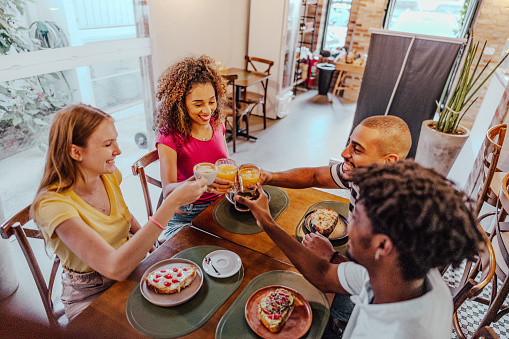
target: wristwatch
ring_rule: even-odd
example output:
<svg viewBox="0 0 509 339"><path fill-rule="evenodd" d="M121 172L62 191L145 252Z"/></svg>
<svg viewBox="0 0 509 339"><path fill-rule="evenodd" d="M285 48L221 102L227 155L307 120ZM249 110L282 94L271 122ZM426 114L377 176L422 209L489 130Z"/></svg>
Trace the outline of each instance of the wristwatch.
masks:
<svg viewBox="0 0 509 339"><path fill-rule="evenodd" d="M333 262L335 259L340 253L336 251L335 251L331 257L329 261L330 263L334 263Z"/></svg>

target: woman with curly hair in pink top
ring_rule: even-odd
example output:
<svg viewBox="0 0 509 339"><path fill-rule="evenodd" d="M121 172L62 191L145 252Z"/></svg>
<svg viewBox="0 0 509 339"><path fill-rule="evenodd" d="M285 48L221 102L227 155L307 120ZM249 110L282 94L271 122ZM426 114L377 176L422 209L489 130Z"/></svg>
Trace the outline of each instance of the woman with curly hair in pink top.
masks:
<svg viewBox="0 0 509 339"><path fill-rule="evenodd" d="M193 166L202 162L214 163L221 158L228 158L228 152L224 136L225 130L223 111L227 86L216 69L216 62L211 58L205 55L198 57L187 57L169 67L159 78L156 96L159 102L156 128L159 133L156 143L160 159L160 166L163 189L163 194L165 198L177 187L193 175ZM216 177L216 180L198 200L191 204L181 207L168 224L164 233L165 239L169 238L184 226L191 224L192 219L218 198L220 193L217 189L227 190L232 184L228 181Z"/></svg>

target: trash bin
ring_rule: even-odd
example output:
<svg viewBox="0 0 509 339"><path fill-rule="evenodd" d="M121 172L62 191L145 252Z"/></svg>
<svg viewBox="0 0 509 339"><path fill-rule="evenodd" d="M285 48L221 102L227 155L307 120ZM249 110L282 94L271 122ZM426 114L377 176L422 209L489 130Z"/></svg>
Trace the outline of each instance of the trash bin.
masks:
<svg viewBox="0 0 509 339"><path fill-rule="evenodd" d="M332 79L335 68L336 67L332 64L325 63L321 63L317 65L317 67L319 71L318 78L318 94L323 95L327 95Z"/></svg>

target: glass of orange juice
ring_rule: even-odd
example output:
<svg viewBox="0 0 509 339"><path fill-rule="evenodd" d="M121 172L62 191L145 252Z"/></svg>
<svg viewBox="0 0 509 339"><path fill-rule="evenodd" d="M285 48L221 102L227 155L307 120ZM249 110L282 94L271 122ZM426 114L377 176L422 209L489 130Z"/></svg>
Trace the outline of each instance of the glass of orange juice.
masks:
<svg viewBox="0 0 509 339"><path fill-rule="evenodd" d="M260 176L260 168L257 166L253 164L244 164L239 167L238 172L239 172L239 176L241 176L244 189L251 185L255 185L258 181Z"/></svg>
<svg viewBox="0 0 509 339"><path fill-rule="evenodd" d="M217 177L226 180L233 182L235 181L235 177L237 173L238 167L235 161L231 159L223 158L217 160L215 164L218 168ZM228 191L228 189L218 189L218 191L224 192Z"/></svg>

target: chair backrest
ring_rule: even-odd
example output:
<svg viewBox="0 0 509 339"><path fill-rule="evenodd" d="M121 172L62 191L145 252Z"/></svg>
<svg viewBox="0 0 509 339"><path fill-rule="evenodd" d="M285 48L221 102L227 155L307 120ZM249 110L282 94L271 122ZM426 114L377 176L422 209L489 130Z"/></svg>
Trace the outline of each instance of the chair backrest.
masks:
<svg viewBox="0 0 509 339"><path fill-rule="evenodd" d="M507 127L506 123L494 126L488 130L484 144L485 147L484 154L482 171L483 177L482 188L477 198L477 200L475 212L477 216L481 210L483 203L486 201L492 205L496 205L496 195L498 192L492 192L490 186L495 172L498 171L497 166L505 136Z"/></svg>
<svg viewBox="0 0 509 339"><path fill-rule="evenodd" d="M249 70L250 65L254 71L261 72L268 74L270 74L270 70L271 68L274 64L274 62L269 60L256 57L251 57L246 55L245 57L246 65L245 70ZM259 64L263 64L266 68L262 70L261 68L260 70L256 68L257 63L260 68L263 66Z"/></svg>
<svg viewBox="0 0 509 339"><path fill-rule="evenodd" d="M509 211L509 192L508 188L509 182L509 173L504 176L500 190L499 197L499 203L497 206L501 208L496 210L496 217L495 230L492 235L492 241L497 241L497 249L500 255L499 262L501 258L505 263L506 266L509 266L509 243L506 242L505 238L502 233L505 232L509 232L509 223L501 221L504 219L499 217L499 213L507 214ZM498 264L497 270L497 274L502 278L507 278L508 274L499 268L501 263Z"/></svg>
<svg viewBox="0 0 509 339"><path fill-rule="evenodd" d="M159 155L157 150L153 150L136 161L132 166L132 172L134 176L139 176L141 184L146 206L147 216L153 216L153 209L150 194L148 187L148 183L156 186L162 189L162 185L161 181L152 177L146 173L145 168L152 163L159 160ZM160 207L163 201L163 193L161 189L161 194L160 194L156 209Z"/></svg>
<svg viewBox="0 0 509 339"><path fill-rule="evenodd" d="M480 294L483 289L491 280L495 274L496 264L494 251L490 240L483 229L481 227L479 223L478 226L483 235L485 246L480 251L477 260L473 269L469 269L473 266L468 263L467 262L465 271L459 283L459 288L453 296L454 308L455 313L465 300L473 298ZM475 281L480 271L480 274L479 280Z"/></svg>
<svg viewBox="0 0 509 339"><path fill-rule="evenodd" d="M228 104L227 111L231 110L232 122L230 127L231 129L233 144L233 153L237 152L236 151L236 140L237 128L238 112L236 108L237 107L236 96L236 91L235 82L238 78L238 74L225 74L221 76L227 81L227 87L232 86L231 91L232 95L228 100ZM226 114L229 115L229 113Z"/></svg>
<svg viewBox="0 0 509 339"><path fill-rule="evenodd" d="M495 273L496 267L495 255L491 241L479 223L477 223L478 228L480 229L484 239L485 246L482 247L480 251L476 262L472 262L466 261L465 268L463 275L457 288L451 288L453 299L454 310L453 317L453 325L458 337L463 339L466 338L460 325L457 311L466 300L470 300L479 296L484 288L492 279ZM478 279L479 273L481 273L479 278Z"/></svg>
<svg viewBox="0 0 509 339"><path fill-rule="evenodd" d="M43 239L41 232L37 229L32 229L24 226L32 220L30 216L30 205L29 205L12 217L3 223L0 229L0 234L3 239L8 239L12 236L15 236L23 252L35 281L46 311L50 326L55 328L59 328L58 318L61 314L56 315L52 299L52 292L56 274L59 267L60 261L58 257L54 256L53 264L50 276L49 283L47 284L41 271L40 267L29 242L27 238Z"/></svg>
<svg viewBox="0 0 509 339"><path fill-rule="evenodd" d="M493 329L494 328L492 328L488 326L483 326L479 331L476 337L476 338L481 339L499 339L499 337Z"/></svg>

